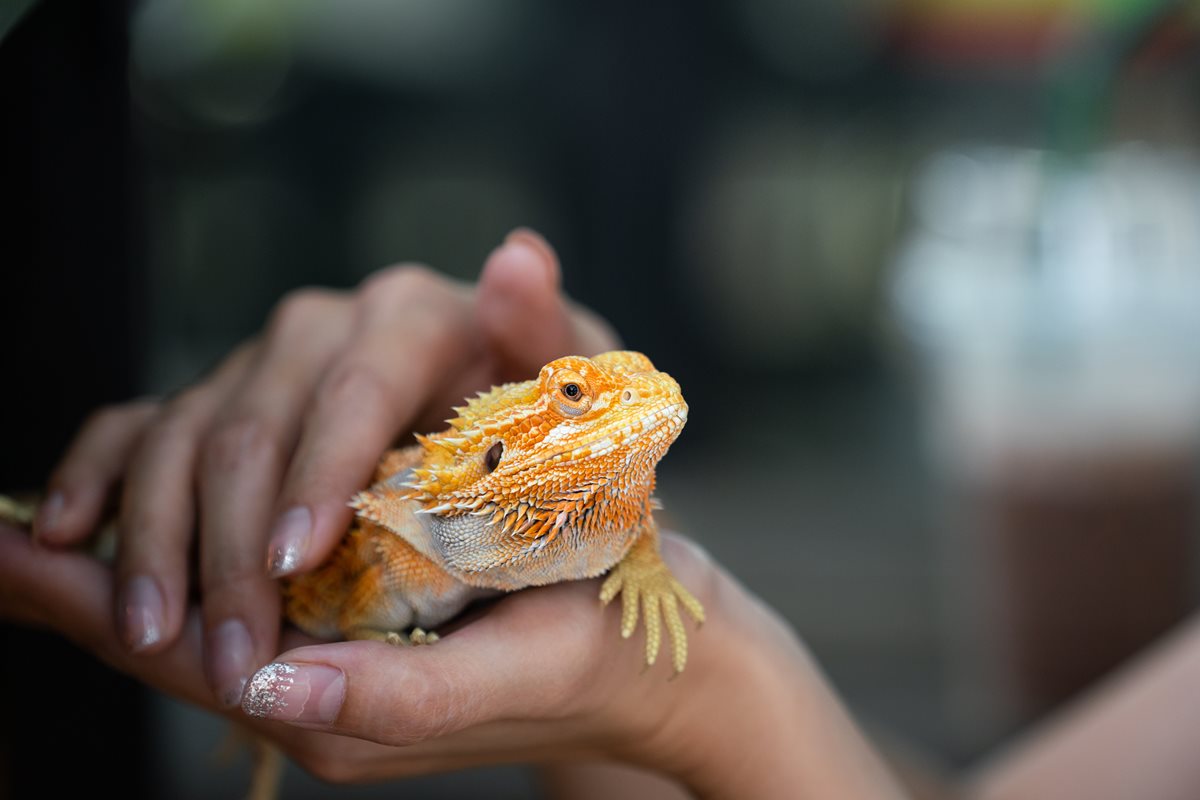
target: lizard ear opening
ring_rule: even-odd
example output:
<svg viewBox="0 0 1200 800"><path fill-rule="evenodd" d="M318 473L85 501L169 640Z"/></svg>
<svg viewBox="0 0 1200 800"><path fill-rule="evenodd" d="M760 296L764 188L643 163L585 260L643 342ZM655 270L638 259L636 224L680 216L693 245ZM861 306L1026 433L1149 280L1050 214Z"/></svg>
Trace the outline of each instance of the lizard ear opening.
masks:
<svg viewBox="0 0 1200 800"><path fill-rule="evenodd" d="M493 472L497 467L503 453L503 442L497 441L485 454L484 460L486 469L489 474Z"/></svg>

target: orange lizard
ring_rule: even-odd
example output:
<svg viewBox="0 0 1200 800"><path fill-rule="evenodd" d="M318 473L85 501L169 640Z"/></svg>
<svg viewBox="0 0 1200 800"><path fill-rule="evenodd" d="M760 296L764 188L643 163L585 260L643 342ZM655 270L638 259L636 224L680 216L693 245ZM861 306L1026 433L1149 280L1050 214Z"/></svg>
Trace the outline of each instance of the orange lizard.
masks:
<svg viewBox="0 0 1200 800"><path fill-rule="evenodd" d="M387 452L381 460L372 486L351 499L357 519L331 557L316 571L284 582L285 618L306 632L323 638L374 639L400 644L425 644L437 639L429 629L452 618L474 599L505 591L610 573L599 590L602 604L622 595L622 637L631 637L641 616L645 623L645 663L656 663L665 620L676 674L687 662L687 636L679 610L680 604L699 622L705 617L700 603L674 577L660 557L657 527L652 514L656 466L686 422L688 409L677 383L638 352L613 351L590 358L568 356L548 363L534 380L500 386L467 401L445 432L417 437L418 445ZM29 509L0 497L0 517L27 522Z"/></svg>
<svg viewBox="0 0 1200 800"><path fill-rule="evenodd" d="M447 432L417 437L418 445L385 453L372 486L352 499L357 521L324 567L285 583L285 614L292 623L315 636L378 639L395 643L425 643L437 637L425 631L455 616L470 601L496 592L596 576L611 569L599 593L604 604L622 595L622 636L629 637L636 628L640 608L646 631L646 662L653 665L660 650L660 624L665 618L676 673L685 669L688 641L677 605L702 622L703 607L672 575L659 555L657 529L652 514L655 467L686 422L687 408L677 383L640 353L618 350L591 359L569 355L544 366L536 379L493 388L458 408Z"/></svg>

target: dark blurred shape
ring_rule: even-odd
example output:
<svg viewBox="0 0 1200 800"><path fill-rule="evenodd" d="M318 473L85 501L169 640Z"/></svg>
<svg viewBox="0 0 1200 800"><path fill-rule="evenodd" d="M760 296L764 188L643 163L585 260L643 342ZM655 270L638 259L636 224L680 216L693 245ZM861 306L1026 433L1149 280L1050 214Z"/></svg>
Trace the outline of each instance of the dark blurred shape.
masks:
<svg viewBox="0 0 1200 800"><path fill-rule="evenodd" d="M0 42L13 29L20 20L35 4L36 0L8 0L0 5Z"/></svg>
<svg viewBox="0 0 1200 800"><path fill-rule="evenodd" d="M54 0L36 6L0 43L0 188L4 237L0 324L3 384L0 398L3 444L0 448L0 488L38 487L87 411L135 392L141 314L134 288L141 284L136 252L130 243L132 162L130 157L126 81L126 9L122 2ZM149 796L142 690L57 637L18 628L0 627L0 680L7 689L0 733L6 766L0 796L85 796L103 776L118 776L123 797Z"/></svg>
<svg viewBox="0 0 1200 800"><path fill-rule="evenodd" d="M1189 453L1131 451L1102 460L1068 458L1061 463L1047 463L1043 456L1026 463L1017 458L1002 467L995 483L978 496L978 517L986 537L983 547L993 564L998 592L995 614L1001 654L1019 717L1032 718L1052 709L1136 653L1185 617L1192 604L1193 552L1197 510L1196 463Z"/></svg>
<svg viewBox="0 0 1200 800"><path fill-rule="evenodd" d="M13 376L0 402L6 424L0 467L0 487L39 486L85 414L101 404L127 398L135 389L141 358L142 276L131 240L133 171L126 83L126 17L123 3L96 4L58 0L40 4L0 45L0 103L5 119L0 128L0 167L4 228L3 312L0 327L5 376Z"/></svg>

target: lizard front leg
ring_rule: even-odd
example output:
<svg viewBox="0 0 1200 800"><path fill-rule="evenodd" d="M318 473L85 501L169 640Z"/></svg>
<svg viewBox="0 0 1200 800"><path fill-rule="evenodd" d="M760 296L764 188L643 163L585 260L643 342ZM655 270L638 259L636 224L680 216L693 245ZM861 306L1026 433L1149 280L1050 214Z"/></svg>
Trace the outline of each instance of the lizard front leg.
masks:
<svg viewBox="0 0 1200 800"><path fill-rule="evenodd" d="M679 610L680 603L697 622L704 622L704 610L699 601L678 581L662 559L659 549L659 538L656 524L652 520L647 523L629 551L611 571L601 588L600 599L605 606L620 593L622 597L622 638L629 638L636 629L639 615L639 600L646 631L646 665L654 665L659 652L661 640L661 623L664 616L671 641L675 674L683 672L687 659L687 636Z"/></svg>

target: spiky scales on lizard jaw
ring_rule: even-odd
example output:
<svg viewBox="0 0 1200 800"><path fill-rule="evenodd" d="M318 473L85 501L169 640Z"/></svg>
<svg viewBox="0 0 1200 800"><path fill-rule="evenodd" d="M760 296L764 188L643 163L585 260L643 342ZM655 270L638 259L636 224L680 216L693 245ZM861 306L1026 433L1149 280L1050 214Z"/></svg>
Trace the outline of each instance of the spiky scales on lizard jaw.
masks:
<svg viewBox="0 0 1200 800"><path fill-rule="evenodd" d="M676 672L686 664L687 643L678 605L702 621L703 608L671 574L659 555L657 530L652 515L656 466L686 422L687 410L677 383L638 352L614 351L590 359L571 355L551 362L533 380L496 387L468 401L444 432L419 437L416 446L388 452L380 463L375 483L352 500L358 521L325 567L287 583L287 616L300 627L317 634L378 638L413 625L429 628L449 619L477 596L593 576L612 570L600 597L605 603L623 594L622 635L633 633L640 608L646 624L646 663L654 663L660 648L660 618L665 614Z"/></svg>

